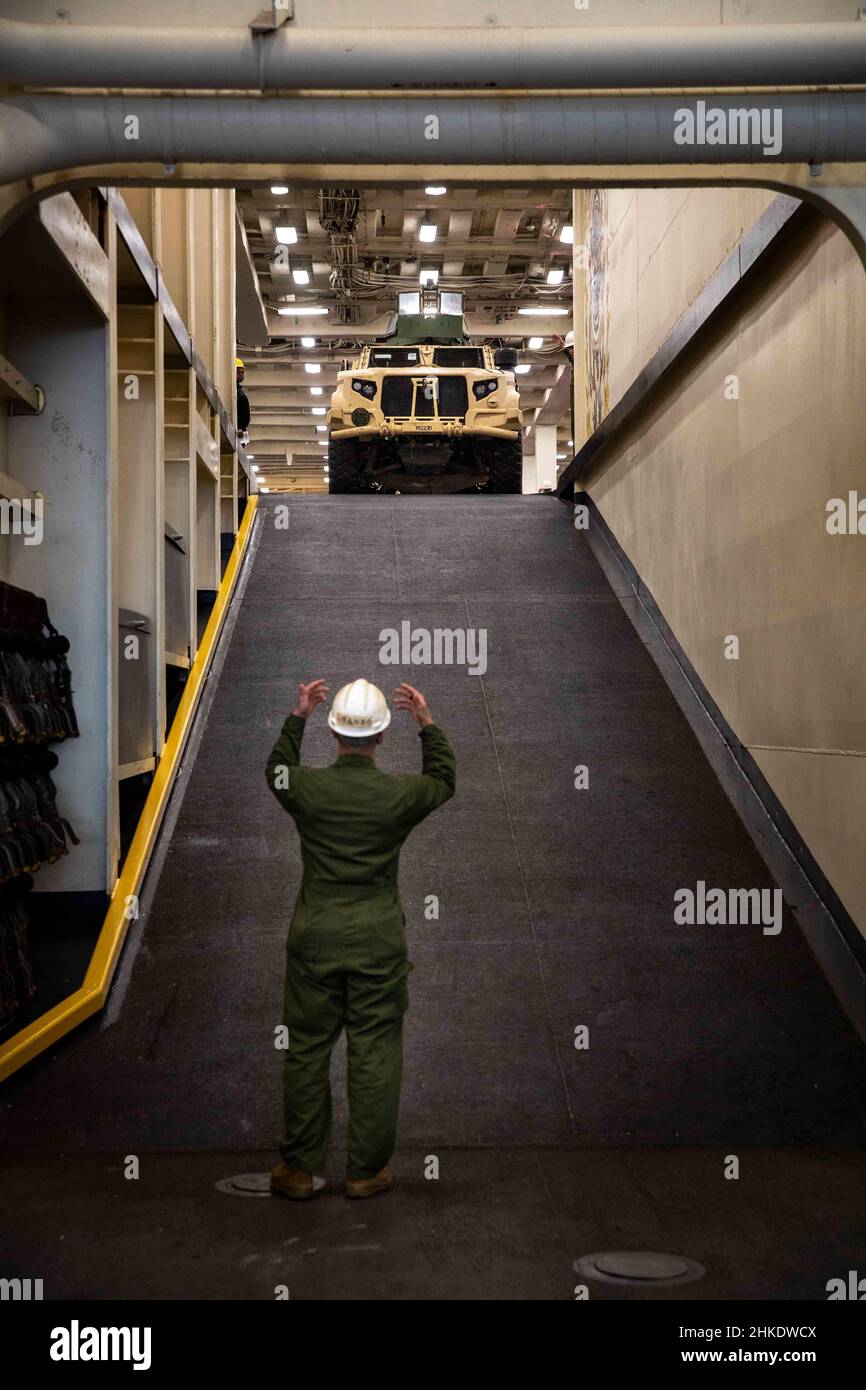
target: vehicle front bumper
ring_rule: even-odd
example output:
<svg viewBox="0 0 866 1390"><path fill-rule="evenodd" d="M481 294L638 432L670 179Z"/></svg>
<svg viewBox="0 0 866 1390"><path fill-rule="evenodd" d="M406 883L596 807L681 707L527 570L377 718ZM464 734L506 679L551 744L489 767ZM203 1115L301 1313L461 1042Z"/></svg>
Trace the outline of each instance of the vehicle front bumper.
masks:
<svg viewBox="0 0 866 1390"><path fill-rule="evenodd" d="M514 440L520 438L521 430L519 426L512 428L479 422L469 425L459 422L437 422L433 424L411 420L395 420L384 423L371 422L364 426L330 428L331 439L365 438L398 439L402 437L425 438L449 438L458 439L485 438Z"/></svg>

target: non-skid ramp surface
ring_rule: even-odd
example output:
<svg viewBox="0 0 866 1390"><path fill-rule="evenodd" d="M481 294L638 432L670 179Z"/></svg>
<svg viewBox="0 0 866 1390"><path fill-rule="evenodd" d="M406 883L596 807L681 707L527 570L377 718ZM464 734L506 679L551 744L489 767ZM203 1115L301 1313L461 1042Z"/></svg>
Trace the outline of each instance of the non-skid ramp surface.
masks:
<svg viewBox="0 0 866 1390"><path fill-rule="evenodd" d="M264 762L301 679L326 676L332 688L363 674L390 691L403 678L420 687L458 754L458 795L414 833L402 855L402 887L412 961L400 1144L424 1156L480 1146L513 1151L588 1144L778 1145L791 1143L860 1144L864 1137L864 1053L788 911L777 936L756 925L679 925L674 918L675 892L683 888L772 889L774 885L675 702L566 509L553 498L267 498L260 500L256 554L219 683L117 1023L86 1037L17 1091L2 1120L6 1151L75 1154L256 1150L265 1168L280 1130L280 1055L273 1042L280 1016L285 938L300 871L295 830L264 785ZM486 633L486 661L469 665L381 665L384 633L413 629ZM419 767L419 741L406 716L395 715L382 752L386 770ZM333 1176L339 1177L345 1127L342 1052L336 1058ZM330 761L334 744L319 711L306 732L304 759ZM588 787L575 788L576 767L588 769Z"/></svg>

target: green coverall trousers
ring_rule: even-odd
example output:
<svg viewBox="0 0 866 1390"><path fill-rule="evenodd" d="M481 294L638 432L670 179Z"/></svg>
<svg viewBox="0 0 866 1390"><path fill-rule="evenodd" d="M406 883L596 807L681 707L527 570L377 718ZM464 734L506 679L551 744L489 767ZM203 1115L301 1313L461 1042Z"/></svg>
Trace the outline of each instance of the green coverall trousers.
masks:
<svg viewBox="0 0 866 1390"><path fill-rule="evenodd" d="M284 1063L285 1132L280 1152L287 1166L315 1173L324 1168L331 1127L330 1059L333 1047L345 1027L347 1038L349 1120L347 1174L353 1180L374 1177L390 1159L395 1147L402 1074L403 1016L408 1006L407 977L411 968L405 953L405 941L373 924L363 925L357 912L349 912L345 924L333 917L334 905L331 901L331 921L317 930L294 924L288 941L284 1017L290 1040ZM376 909L373 900L365 907Z"/></svg>

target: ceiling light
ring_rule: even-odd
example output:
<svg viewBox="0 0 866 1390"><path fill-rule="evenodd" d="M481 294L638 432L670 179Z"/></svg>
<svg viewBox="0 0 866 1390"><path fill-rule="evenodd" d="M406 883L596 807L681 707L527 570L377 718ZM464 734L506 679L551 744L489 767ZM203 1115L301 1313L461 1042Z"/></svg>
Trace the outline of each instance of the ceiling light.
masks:
<svg viewBox="0 0 866 1390"><path fill-rule="evenodd" d="M251 467L251 471L255 473L259 473L259 469L258 465L252 465Z"/></svg>
<svg viewBox="0 0 866 1390"><path fill-rule="evenodd" d="M298 240L298 234L297 230L294 226L286 225L280 225L275 228L276 239L279 244L288 245L296 244Z"/></svg>
<svg viewBox="0 0 866 1390"><path fill-rule="evenodd" d="M537 351L543 347L544 340L543 337L537 336L529 338L528 345L529 350Z"/></svg>
<svg viewBox="0 0 866 1390"><path fill-rule="evenodd" d="M549 316L561 316L570 315L572 310L565 308L540 305L538 306L521 308L517 311L519 315L528 316L544 317Z"/></svg>
<svg viewBox="0 0 866 1390"><path fill-rule="evenodd" d="M310 393L314 396L319 396L323 394L323 387L310 387Z"/></svg>
<svg viewBox="0 0 866 1390"><path fill-rule="evenodd" d="M278 308L277 313L282 316L312 316L325 315L329 312L327 307L321 306L291 306L293 307Z"/></svg>
<svg viewBox="0 0 866 1390"><path fill-rule="evenodd" d="M423 222L420 226L418 231L419 241L427 243L431 243L435 241L437 236L437 227L435 223L431 222Z"/></svg>
<svg viewBox="0 0 866 1390"><path fill-rule="evenodd" d="M324 448L328 448L328 441L318 441L320 447Z"/></svg>
<svg viewBox="0 0 866 1390"><path fill-rule="evenodd" d="M246 453L245 457L246 457L247 461L252 461L255 457L256 456L250 453Z"/></svg>
<svg viewBox="0 0 866 1390"><path fill-rule="evenodd" d="M319 374L321 371L321 365L317 363L305 363L305 372L312 374Z"/></svg>
<svg viewBox="0 0 866 1390"><path fill-rule="evenodd" d="M280 185L273 185L269 188L272 195L280 196L288 194L289 190L288 186Z"/></svg>
<svg viewBox="0 0 866 1390"><path fill-rule="evenodd" d="M312 414L316 416L324 416L327 412L325 407L312 407Z"/></svg>
<svg viewBox="0 0 866 1390"><path fill-rule="evenodd" d="M306 285L310 283L310 275L308 271L301 267L293 267L292 272L292 276L295 283L299 285ZM563 272L559 271L561 281ZM549 283L555 283L550 280L548 276Z"/></svg>
<svg viewBox="0 0 866 1390"><path fill-rule="evenodd" d="M427 268L421 270L419 278L421 285L438 285L440 271L435 268Z"/></svg>
<svg viewBox="0 0 866 1390"><path fill-rule="evenodd" d="M270 491L269 487L265 486L261 486L259 490L263 493L267 493Z"/></svg>
<svg viewBox="0 0 866 1390"><path fill-rule="evenodd" d="M553 286L557 286L562 283L564 276L564 270L561 268L551 268L547 275L547 284Z"/></svg>
<svg viewBox="0 0 866 1390"><path fill-rule="evenodd" d="M425 193L430 196L439 196L444 195L447 191L446 186L436 185L432 185L425 188Z"/></svg>
<svg viewBox="0 0 866 1390"><path fill-rule="evenodd" d="M567 244L574 244L574 228L572 224L565 224L560 231L560 242Z"/></svg>
<svg viewBox="0 0 866 1390"><path fill-rule="evenodd" d="M568 442L569 447L573 448L574 446L574 439L569 439Z"/></svg>
<svg viewBox="0 0 866 1390"><path fill-rule="evenodd" d="M328 429L326 425L317 425L316 428L317 432L324 432Z"/></svg>
<svg viewBox="0 0 866 1390"><path fill-rule="evenodd" d="M515 367L516 373L520 374L524 374L528 373L531 369L531 364L521 364Z"/></svg>
<svg viewBox="0 0 866 1390"><path fill-rule="evenodd" d="M301 346L305 348L312 348L316 346L316 338L305 336L301 338Z"/></svg>

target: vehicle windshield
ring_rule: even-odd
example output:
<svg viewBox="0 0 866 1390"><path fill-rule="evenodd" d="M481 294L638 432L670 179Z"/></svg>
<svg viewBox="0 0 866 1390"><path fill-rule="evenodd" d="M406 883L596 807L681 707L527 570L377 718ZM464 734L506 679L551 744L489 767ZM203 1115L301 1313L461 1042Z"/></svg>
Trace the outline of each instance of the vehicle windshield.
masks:
<svg viewBox="0 0 866 1390"><path fill-rule="evenodd" d="M460 346L454 347L439 348L435 350L433 360L435 365L458 368L484 367L483 349L475 347Z"/></svg>

